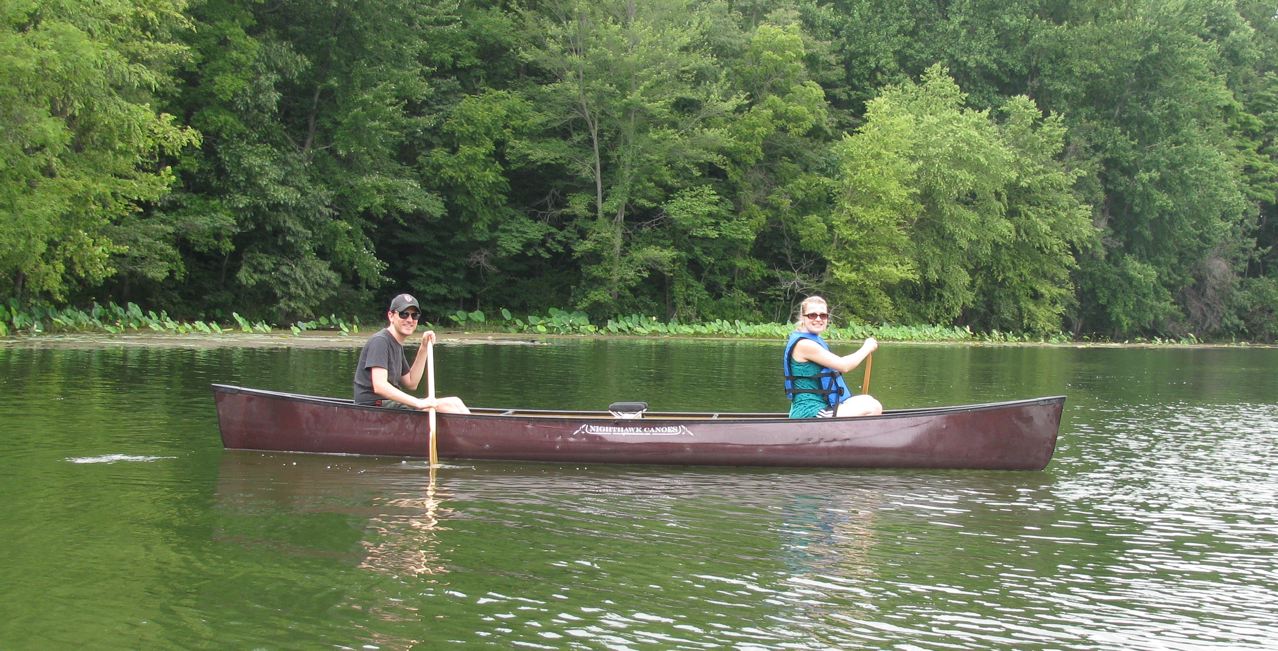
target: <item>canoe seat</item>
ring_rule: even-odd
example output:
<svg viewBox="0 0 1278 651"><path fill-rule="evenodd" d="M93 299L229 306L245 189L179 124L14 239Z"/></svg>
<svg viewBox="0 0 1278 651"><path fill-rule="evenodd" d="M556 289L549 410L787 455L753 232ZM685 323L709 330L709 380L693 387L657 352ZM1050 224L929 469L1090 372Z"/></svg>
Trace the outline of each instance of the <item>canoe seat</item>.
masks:
<svg viewBox="0 0 1278 651"><path fill-rule="evenodd" d="M641 418L648 407L647 402L614 402L608 407L609 412L616 418Z"/></svg>

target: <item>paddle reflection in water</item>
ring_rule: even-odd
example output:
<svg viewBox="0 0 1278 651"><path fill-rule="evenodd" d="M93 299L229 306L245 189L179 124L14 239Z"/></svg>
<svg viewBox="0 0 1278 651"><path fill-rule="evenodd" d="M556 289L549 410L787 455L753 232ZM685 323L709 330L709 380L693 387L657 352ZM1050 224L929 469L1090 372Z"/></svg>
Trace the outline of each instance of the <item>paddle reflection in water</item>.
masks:
<svg viewBox="0 0 1278 651"><path fill-rule="evenodd" d="M224 509L266 520L259 537L223 530L222 537L249 545L281 546L292 554L330 556L310 546L325 544L322 539L290 545L280 540L294 537L297 524L271 529L268 522L286 514L295 518L331 515L356 518L352 524L361 530L359 545L364 551L355 566L395 576L414 576L448 572L439 557L437 531L452 512L443 505L445 496L436 483L436 473L424 461L402 462L344 457L335 455L269 454L241 451L225 451L220 464L217 490L218 502ZM245 518L231 518L229 526L246 527Z"/></svg>
<svg viewBox="0 0 1278 651"><path fill-rule="evenodd" d="M442 500L437 487L437 466L407 463L406 471L428 473L428 482L422 497L399 497L386 499L386 511L372 517L367 525L372 539L361 541L368 553L358 567L385 573L392 576L405 575L410 576L444 574L449 570L439 557L437 531L441 528L440 520L449 516L449 509L441 506Z"/></svg>
<svg viewBox="0 0 1278 651"><path fill-rule="evenodd" d="M424 642L419 604L400 598L399 593L424 581L431 583L451 570L440 550L439 534L447 528L441 524L455 514L445 504L449 496L437 481L436 470L425 461L406 462L332 455L274 454L227 450L220 461L216 495L225 516L216 538L250 548L266 547L291 559L326 559L314 583L330 580L339 585L298 586L301 591L338 591L341 596L328 608L329 612L344 613L349 630L335 639L381 649L410 649ZM389 582L358 580L354 574L340 570L343 565L387 578ZM344 529L357 537L353 542L347 537L332 538L332 533ZM334 519L346 520L347 527L334 526Z"/></svg>

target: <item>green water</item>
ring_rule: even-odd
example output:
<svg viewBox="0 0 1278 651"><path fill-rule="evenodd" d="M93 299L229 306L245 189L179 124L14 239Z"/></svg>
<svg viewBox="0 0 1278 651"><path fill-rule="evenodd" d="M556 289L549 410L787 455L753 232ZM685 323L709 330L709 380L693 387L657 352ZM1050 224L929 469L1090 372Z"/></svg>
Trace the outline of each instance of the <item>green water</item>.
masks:
<svg viewBox="0 0 1278 651"><path fill-rule="evenodd" d="M208 384L218 382L308 393L347 395L358 345L244 347L105 339L0 342L0 586L0 649L298 648L865 649L1262 649L1278 644L1278 350L961 347L884 345L874 357L872 390L890 408L1065 394L1068 398L1057 456L1044 472L802 470L480 463L450 464L432 485L422 461L222 451ZM439 391L485 407L600 408L615 400L645 400L658 410L782 410L777 343L566 340L546 343L443 345L436 349Z"/></svg>

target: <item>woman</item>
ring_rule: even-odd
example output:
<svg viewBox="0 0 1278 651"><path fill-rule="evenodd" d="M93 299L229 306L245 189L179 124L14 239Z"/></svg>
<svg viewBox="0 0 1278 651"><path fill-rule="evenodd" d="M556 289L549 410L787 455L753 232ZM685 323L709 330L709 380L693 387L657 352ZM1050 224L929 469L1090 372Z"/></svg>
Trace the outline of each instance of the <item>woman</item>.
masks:
<svg viewBox="0 0 1278 651"><path fill-rule="evenodd" d="M883 412L881 402L868 395L853 395L841 376L859 366L877 347L877 341L871 337L867 338L859 350L847 356L835 355L820 335L828 328L830 315L826 302L821 296L813 296L805 299L800 305L797 325L787 341L783 359L786 395L792 402L790 418L818 418L877 415Z"/></svg>

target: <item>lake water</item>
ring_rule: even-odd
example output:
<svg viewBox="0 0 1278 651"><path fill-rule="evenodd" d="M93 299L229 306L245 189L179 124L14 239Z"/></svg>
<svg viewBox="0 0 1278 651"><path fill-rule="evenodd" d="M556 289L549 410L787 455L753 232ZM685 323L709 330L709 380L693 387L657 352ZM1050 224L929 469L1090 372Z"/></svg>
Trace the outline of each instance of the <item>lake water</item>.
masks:
<svg viewBox="0 0 1278 651"><path fill-rule="evenodd" d="M1061 394L1068 396L1056 456L1043 472L755 469L452 462L431 482L423 461L225 451L221 447L209 384L215 382L346 397L359 340L305 346L294 340L138 338L0 341L0 586L0 649L300 648L381 649L472 647L551 649L1264 649L1278 647L1278 349L1153 349L899 345L886 341L874 358L872 390L890 409ZM530 343L454 344L437 346L439 394L461 394L471 405L595 409L617 400L647 400L654 410L784 410L779 384L780 343L565 339Z"/></svg>

